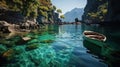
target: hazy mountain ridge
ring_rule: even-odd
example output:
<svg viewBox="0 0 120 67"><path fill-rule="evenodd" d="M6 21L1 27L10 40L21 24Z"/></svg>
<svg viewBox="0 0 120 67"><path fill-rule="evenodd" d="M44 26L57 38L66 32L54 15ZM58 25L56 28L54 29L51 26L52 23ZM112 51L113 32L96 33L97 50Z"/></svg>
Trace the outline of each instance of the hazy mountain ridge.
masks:
<svg viewBox="0 0 120 67"><path fill-rule="evenodd" d="M74 22L76 17L77 18L80 20L82 19L82 16L84 12L84 9L82 8L75 8L71 10L72 11L66 12L64 15L65 17L66 18L61 21L65 22L63 21L68 22Z"/></svg>

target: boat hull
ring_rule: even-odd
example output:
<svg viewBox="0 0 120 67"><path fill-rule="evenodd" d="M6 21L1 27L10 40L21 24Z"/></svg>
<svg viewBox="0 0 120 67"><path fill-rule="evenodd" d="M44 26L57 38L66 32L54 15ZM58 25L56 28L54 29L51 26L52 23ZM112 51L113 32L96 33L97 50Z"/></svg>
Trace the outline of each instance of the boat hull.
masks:
<svg viewBox="0 0 120 67"><path fill-rule="evenodd" d="M84 38L83 36L84 40L88 41L94 44L102 47L102 45L104 45L106 44L102 41L97 40L89 38L84 36Z"/></svg>

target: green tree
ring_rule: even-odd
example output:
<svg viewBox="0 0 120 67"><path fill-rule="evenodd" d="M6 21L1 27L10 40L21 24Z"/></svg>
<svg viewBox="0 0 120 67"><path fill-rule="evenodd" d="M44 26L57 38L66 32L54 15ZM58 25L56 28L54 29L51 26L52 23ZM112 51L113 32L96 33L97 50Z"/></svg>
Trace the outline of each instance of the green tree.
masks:
<svg viewBox="0 0 120 67"><path fill-rule="evenodd" d="M60 18L63 19L66 17L64 15L60 15Z"/></svg>
<svg viewBox="0 0 120 67"><path fill-rule="evenodd" d="M53 10L56 10L56 6L53 5Z"/></svg>
<svg viewBox="0 0 120 67"><path fill-rule="evenodd" d="M62 13L62 10L61 9L57 9L58 14L59 13Z"/></svg>

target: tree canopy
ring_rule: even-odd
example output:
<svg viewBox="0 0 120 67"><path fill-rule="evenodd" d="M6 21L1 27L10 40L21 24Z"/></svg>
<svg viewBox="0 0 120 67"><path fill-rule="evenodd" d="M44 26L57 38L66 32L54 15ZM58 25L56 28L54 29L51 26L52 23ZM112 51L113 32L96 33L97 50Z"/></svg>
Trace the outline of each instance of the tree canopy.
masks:
<svg viewBox="0 0 120 67"><path fill-rule="evenodd" d="M64 19L66 17L64 15L60 15L60 18Z"/></svg>
<svg viewBox="0 0 120 67"><path fill-rule="evenodd" d="M58 14L59 13L62 13L62 10L61 9L57 9Z"/></svg>

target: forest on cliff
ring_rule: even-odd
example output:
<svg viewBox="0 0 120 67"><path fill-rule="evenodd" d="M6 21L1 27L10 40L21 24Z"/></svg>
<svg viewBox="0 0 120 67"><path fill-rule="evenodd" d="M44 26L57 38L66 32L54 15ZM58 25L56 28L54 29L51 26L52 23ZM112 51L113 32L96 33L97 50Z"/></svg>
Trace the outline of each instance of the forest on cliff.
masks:
<svg viewBox="0 0 120 67"><path fill-rule="evenodd" d="M53 4L52 6L51 0L0 0L0 20L4 20L10 22L14 22L12 23L17 22L21 22L25 20L27 20L36 21L36 19L39 23L42 22L47 22L45 23L49 22L53 23L53 21L59 21L58 14L54 12L56 9L56 8ZM12 14L13 16L10 15Z"/></svg>

